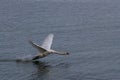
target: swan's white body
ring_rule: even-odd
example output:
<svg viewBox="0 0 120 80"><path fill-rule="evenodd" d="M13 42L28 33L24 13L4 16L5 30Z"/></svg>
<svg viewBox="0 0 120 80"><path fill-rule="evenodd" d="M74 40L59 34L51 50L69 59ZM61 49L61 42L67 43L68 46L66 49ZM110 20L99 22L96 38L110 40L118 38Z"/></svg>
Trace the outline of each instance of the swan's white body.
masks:
<svg viewBox="0 0 120 80"><path fill-rule="evenodd" d="M38 49L39 53L39 54L35 56L32 60L34 60L45 57L50 54L55 54L64 55L68 55L70 53L66 52L61 52L53 50L51 48L52 43L54 35L53 34L49 34L45 39L42 45L40 46L35 43L33 43L30 39L29 42L30 44L37 49Z"/></svg>

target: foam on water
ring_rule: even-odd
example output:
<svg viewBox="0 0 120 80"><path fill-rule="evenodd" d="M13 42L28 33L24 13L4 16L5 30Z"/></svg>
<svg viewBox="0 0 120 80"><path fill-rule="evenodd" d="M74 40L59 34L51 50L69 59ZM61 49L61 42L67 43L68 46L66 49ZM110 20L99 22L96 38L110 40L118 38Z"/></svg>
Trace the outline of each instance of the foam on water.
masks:
<svg viewBox="0 0 120 80"><path fill-rule="evenodd" d="M25 55L27 56L17 57L16 56L16 61L32 61L32 60L34 56L32 55Z"/></svg>
<svg viewBox="0 0 120 80"><path fill-rule="evenodd" d="M0 62L9 62L14 61L21 62L25 62L34 61L31 59L35 56L31 55L25 55L27 56L23 56L19 57L17 56L14 58L10 58L4 59L0 59Z"/></svg>

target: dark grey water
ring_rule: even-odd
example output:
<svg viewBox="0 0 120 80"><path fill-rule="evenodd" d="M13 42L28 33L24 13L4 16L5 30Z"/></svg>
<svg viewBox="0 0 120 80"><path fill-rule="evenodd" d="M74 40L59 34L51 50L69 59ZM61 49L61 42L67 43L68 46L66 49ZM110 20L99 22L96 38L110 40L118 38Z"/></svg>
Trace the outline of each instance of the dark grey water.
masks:
<svg viewBox="0 0 120 80"><path fill-rule="evenodd" d="M46 1L40 0L0 0L0 80L120 80L120 0L78 0L74 1L62 0L63 1L57 0L44 0ZM52 48L57 50L70 52L70 56L65 56L51 55L47 57L36 62L27 61L17 62L16 59L22 59L26 57L30 57L38 53L37 51L28 44L28 39L33 39L36 43L41 44L43 40L50 32L56 35L53 42Z"/></svg>

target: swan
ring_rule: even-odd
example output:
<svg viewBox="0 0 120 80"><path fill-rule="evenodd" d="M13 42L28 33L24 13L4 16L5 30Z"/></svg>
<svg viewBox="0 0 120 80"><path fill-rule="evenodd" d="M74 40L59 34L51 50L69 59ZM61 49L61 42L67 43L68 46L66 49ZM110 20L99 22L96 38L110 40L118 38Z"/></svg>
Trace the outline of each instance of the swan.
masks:
<svg viewBox="0 0 120 80"><path fill-rule="evenodd" d="M69 55L69 53L67 52L61 52L51 49L51 47L54 35L53 34L49 34L45 39L43 42L43 44L41 46L37 44L30 40L29 41L30 44L39 51L39 54L35 56L34 56L32 60L37 60L35 59L43 58L49 55L50 54L54 54L65 55Z"/></svg>

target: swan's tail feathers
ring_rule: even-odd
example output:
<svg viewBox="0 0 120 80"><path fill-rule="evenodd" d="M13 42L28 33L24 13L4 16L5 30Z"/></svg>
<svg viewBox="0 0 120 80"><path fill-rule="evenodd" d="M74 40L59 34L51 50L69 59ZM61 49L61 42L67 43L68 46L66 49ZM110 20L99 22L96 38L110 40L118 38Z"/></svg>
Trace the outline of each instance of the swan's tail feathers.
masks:
<svg viewBox="0 0 120 80"><path fill-rule="evenodd" d="M42 45L42 47L46 49L46 50L50 50L52 43L54 35L53 34L49 34L45 39Z"/></svg>
<svg viewBox="0 0 120 80"><path fill-rule="evenodd" d="M29 39L29 43L41 53L45 52L47 50L43 48L35 43L34 43L30 40Z"/></svg>

